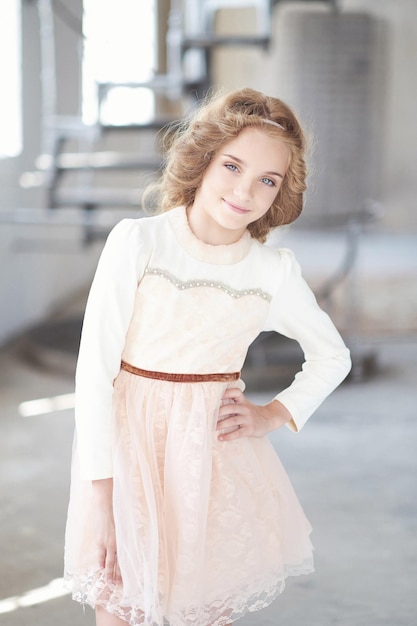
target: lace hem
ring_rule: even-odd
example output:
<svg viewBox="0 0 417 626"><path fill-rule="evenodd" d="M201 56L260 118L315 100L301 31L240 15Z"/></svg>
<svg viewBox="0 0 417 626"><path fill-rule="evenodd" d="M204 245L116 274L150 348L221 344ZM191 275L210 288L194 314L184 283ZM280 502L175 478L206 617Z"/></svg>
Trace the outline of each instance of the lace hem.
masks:
<svg viewBox="0 0 417 626"><path fill-rule="evenodd" d="M249 612L254 612L265 608L272 603L277 596L282 593L285 587L286 577L304 575L314 572L313 559L307 559L302 563L286 567L284 573L280 572L272 583L272 576L261 586L259 581L252 581L243 589L236 590L235 595L231 593L226 597L215 600L202 601L201 605L178 608L164 606L163 598L159 600L159 605L149 606L149 599L144 598L136 598L134 602L124 597L122 585L110 586L105 583L103 571L86 572L74 574L66 573L64 579L67 587L71 590L73 600L93 608L100 605L108 612L127 622L131 626L163 626L167 624L171 626L225 626L239 619Z"/></svg>

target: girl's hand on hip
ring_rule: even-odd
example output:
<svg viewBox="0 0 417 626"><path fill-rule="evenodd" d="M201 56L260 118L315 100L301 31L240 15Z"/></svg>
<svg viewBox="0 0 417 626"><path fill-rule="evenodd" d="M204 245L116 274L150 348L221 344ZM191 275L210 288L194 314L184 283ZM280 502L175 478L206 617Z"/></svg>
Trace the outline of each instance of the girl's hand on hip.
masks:
<svg viewBox="0 0 417 626"><path fill-rule="evenodd" d="M109 479L97 480L93 481L94 507L94 518L98 560L99 567L104 570L105 574L106 582L113 585L122 583L122 579L117 557L117 552L116 537L112 503L113 497L113 482L110 477Z"/></svg>
<svg viewBox="0 0 417 626"><path fill-rule="evenodd" d="M218 438L221 441L231 441L239 438L248 436L261 437L291 421L292 415L280 401L275 400L263 406L253 404L247 399L240 389L236 388L228 388L223 395L217 426L217 431L221 431Z"/></svg>

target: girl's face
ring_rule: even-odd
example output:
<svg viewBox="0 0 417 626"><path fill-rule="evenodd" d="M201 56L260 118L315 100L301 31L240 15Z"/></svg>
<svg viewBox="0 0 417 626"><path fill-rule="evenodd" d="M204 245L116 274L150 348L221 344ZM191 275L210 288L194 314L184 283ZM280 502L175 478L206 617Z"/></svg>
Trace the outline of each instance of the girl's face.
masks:
<svg viewBox="0 0 417 626"><path fill-rule="evenodd" d="M261 218L270 208L278 192L288 167L290 154L286 144L272 137L259 128L246 128L234 139L225 145L215 154L204 175L201 186L196 193L194 203L188 210L188 215L190 226L196 236L206 243L216 245L233 243L241 237L249 224Z"/></svg>

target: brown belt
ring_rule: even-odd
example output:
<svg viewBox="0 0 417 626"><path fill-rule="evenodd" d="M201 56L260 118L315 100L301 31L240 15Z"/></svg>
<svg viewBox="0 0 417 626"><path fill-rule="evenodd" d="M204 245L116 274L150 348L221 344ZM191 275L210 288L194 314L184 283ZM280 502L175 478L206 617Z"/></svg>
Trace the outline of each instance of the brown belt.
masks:
<svg viewBox="0 0 417 626"><path fill-rule="evenodd" d="M145 370L131 365L123 361L121 363L121 369L126 371L132 374L152 379L183 383L204 382L229 382L238 380L240 377L240 372L232 373L195 374L189 374L169 373Z"/></svg>

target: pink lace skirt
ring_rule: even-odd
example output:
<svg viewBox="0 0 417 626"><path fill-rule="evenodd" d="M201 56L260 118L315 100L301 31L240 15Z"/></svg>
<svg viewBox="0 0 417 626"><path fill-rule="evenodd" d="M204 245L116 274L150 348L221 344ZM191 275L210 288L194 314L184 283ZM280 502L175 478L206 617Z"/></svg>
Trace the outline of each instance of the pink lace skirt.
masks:
<svg viewBox="0 0 417 626"><path fill-rule="evenodd" d="M204 382L200 383L179 383L147 379L122 370L115 382L113 451L114 457L114 509L118 558L123 580L123 585L107 585L98 566L93 524L91 482L79 480L76 444L74 448L71 494L66 531L65 576L71 587L74 599L92 606L100 605L132 626L161 626L167 621L172 626L223 626L252 611L265 607L283 590L287 576L313 572L312 548L309 537L311 529L285 472L268 438L244 438L231 442L219 442L215 428L222 395L226 387L237 383Z"/></svg>

